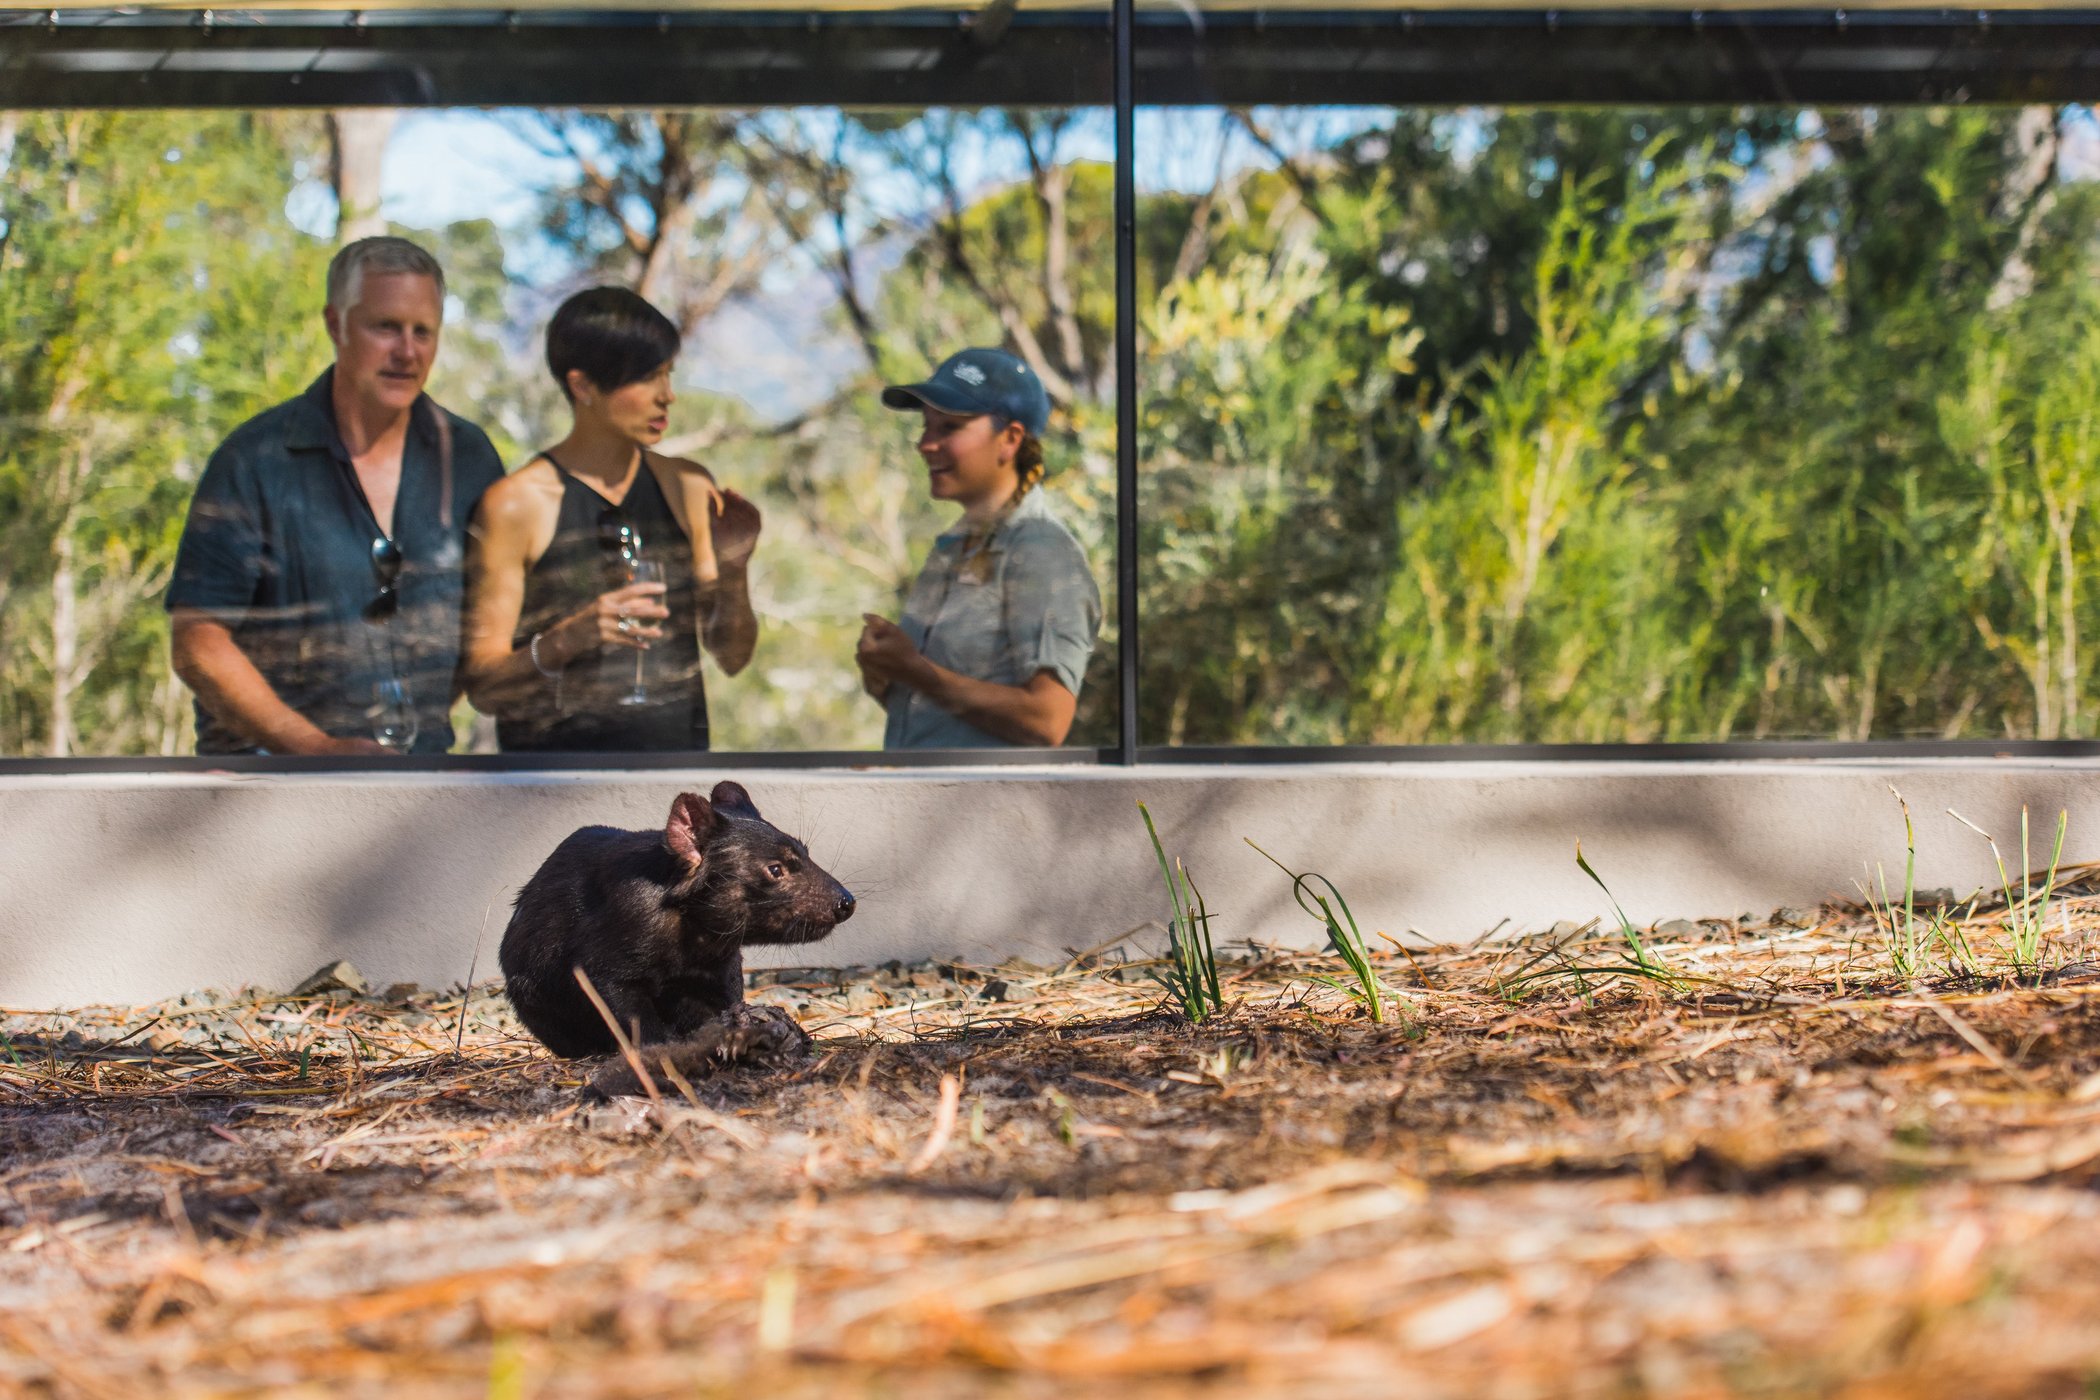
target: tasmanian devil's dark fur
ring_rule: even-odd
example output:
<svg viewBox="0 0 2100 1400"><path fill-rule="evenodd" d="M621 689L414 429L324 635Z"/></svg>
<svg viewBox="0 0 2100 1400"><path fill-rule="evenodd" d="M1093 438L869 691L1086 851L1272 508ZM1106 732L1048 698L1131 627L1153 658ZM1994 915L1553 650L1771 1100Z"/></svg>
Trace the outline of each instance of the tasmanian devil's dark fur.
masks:
<svg viewBox="0 0 2100 1400"><path fill-rule="evenodd" d="M807 943L823 938L855 911L855 897L810 858L806 845L765 822L740 784L724 781L707 798L681 793L662 832L586 827L564 840L521 891L500 949L509 998L526 1028L557 1055L576 1058L616 1051L616 1040L576 979L579 967L638 1046L678 1041L726 1060L751 1049L782 1049L809 1041L783 1012L744 1004L742 948L752 945Z"/></svg>

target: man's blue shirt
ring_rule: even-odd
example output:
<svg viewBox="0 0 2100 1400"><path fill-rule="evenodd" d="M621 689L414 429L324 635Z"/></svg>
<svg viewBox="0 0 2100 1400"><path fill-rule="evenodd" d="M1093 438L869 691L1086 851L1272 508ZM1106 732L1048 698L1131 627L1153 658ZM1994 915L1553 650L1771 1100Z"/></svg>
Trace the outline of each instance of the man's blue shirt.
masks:
<svg viewBox="0 0 2100 1400"><path fill-rule="evenodd" d="M380 590L371 550L383 533L357 480L333 415L331 366L305 393L246 422L227 438L209 459L191 505L166 600L167 609L196 609L223 623L283 701L333 737L373 737L370 714L378 681L398 677L409 690L419 719L415 753L444 753L453 741L449 718L461 643L460 620L466 528L479 495L504 473L495 450L483 430L420 396L414 407L404 447L393 540L402 553L397 610L388 621L367 621L362 614ZM255 752L252 742L198 705L199 753Z"/></svg>

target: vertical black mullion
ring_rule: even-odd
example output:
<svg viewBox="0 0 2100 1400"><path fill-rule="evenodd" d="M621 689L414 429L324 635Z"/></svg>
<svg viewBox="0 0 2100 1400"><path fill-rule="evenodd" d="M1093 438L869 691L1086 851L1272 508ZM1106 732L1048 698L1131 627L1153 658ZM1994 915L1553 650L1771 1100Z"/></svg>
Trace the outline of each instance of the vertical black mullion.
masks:
<svg viewBox="0 0 2100 1400"><path fill-rule="evenodd" d="M1114 57L1116 322L1115 327L1117 456L1116 535L1119 707L1118 763L1131 766L1138 761L1138 675L1139 641L1137 513L1138 506L1136 230L1133 51L1134 0L1113 0Z"/></svg>

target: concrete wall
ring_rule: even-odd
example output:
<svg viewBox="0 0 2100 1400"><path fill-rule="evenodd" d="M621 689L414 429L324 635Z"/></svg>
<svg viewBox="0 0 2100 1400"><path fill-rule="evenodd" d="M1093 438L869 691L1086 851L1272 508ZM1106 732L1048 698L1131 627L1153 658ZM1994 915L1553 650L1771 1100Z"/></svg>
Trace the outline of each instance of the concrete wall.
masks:
<svg viewBox="0 0 2100 1400"><path fill-rule="evenodd" d="M1949 805L1996 834L2016 862L2020 806L2030 805L2043 848L2059 807L2072 814L2066 862L2100 855L2100 759L2008 759L1529 762L960 770L333 774L0 775L0 1004L20 1008L145 1000L205 986L288 986L328 958L347 956L373 980L445 985L465 978L479 943L479 977L490 977L512 894L559 839L580 824L659 825L675 792L735 776L775 822L795 832L862 897L861 912L827 943L796 951L799 960L839 964L941 955L1053 959L1161 916L1165 902L1134 803L1147 800L1169 849L1186 857L1210 901L1220 939L1315 941L1319 931L1290 905L1289 883L1241 842L1250 836L1293 866L1329 874L1369 928L1469 940L1505 919L1521 929L1607 912L1571 858L1576 838L1636 920L1735 914L1852 895L1867 863L1881 861L1900 882L1904 843L1891 782L1907 796L1919 826L1920 884L1970 888L1995 878L1984 843L1944 814Z"/></svg>

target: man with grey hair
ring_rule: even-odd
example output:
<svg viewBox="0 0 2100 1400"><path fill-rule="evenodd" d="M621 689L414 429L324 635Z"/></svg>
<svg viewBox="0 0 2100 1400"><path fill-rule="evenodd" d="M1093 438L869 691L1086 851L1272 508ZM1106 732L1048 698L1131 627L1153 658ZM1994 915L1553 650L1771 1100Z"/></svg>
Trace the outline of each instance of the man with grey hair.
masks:
<svg viewBox="0 0 2100 1400"><path fill-rule="evenodd" d="M456 697L465 530L481 492L504 472L484 431L438 406L422 392L438 347L444 296L443 270L428 252L406 239L373 236L345 245L329 264L324 318L336 360L303 394L242 424L211 455L192 502L168 595L175 670L197 695L199 752L322 755L446 752L453 740L449 714Z"/></svg>

